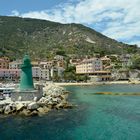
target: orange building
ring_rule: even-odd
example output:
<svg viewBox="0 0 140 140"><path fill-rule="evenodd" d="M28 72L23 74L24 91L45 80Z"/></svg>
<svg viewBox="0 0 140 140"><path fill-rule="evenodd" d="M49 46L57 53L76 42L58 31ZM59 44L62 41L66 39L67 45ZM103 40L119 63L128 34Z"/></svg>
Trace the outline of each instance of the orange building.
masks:
<svg viewBox="0 0 140 140"><path fill-rule="evenodd" d="M8 57L4 57L0 58L0 69L8 69L9 67L9 63L10 61Z"/></svg>

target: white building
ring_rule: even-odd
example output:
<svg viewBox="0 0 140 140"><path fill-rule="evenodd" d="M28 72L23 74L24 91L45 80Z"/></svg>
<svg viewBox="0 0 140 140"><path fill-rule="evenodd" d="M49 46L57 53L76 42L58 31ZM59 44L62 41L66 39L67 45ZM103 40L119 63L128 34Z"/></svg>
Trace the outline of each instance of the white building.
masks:
<svg viewBox="0 0 140 140"><path fill-rule="evenodd" d="M125 54L120 56L120 60L122 63L122 67L128 67L132 65L133 64L132 61L132 56L129 54Z"/></svg>
<svg viewBox="0 0 140 140"><path fill-rule="evenodd" d="M50 70L49 69L45 69L38 67L32 67L32 72L33 78L36 78L42 80L40 79L45 80L50 80Z"/></svg>
<svg viewBox="0 0 140 140"><path fill-rule="evenodd" d="M45 80L50 80L50 73L49 69L41 69L40 73L40 77L38 78Z"/></svg>
<svg viewBox="0 0 140 140"><path fill-rule="evenodd" d="M33 78L38 78L39 80L41 68L39 67L32 67L32 72Z"/></svg>

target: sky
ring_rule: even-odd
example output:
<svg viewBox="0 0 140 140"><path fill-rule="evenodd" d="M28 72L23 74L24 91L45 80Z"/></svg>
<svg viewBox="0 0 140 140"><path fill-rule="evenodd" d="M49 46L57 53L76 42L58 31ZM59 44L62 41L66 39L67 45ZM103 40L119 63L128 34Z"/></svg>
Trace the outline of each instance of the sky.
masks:
<svg viewBox="0 0 140 140"><path fill-rule="evenodd" d="M79 23L85 25L94 29L98 31L107 36L122 42L130 44L137 44L140 48L140 0L0 0L0 15L15 16L33 18L49 20L62 23Z"/></svg>

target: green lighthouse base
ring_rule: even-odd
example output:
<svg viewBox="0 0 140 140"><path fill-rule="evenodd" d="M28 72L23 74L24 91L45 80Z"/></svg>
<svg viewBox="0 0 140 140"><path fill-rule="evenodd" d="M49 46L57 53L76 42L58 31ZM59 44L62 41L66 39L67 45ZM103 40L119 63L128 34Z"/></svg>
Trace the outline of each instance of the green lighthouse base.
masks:
<svg viewBox="0 0 140 140"><path fill-rule="evenodd" d="M37 101L43 96L37 91L39 90L34 90L30 91L13 91L11 98L12 101Z"/></svg>
<svg viewBox="0 0 140 140"><path fill-rule="evenodd" d="M22 91L18 89L12 92L11 96L11 100L14 101L37 101L43 96L43 92L42 85L36 85L36 88L33 90L26 90Z"/></svg>

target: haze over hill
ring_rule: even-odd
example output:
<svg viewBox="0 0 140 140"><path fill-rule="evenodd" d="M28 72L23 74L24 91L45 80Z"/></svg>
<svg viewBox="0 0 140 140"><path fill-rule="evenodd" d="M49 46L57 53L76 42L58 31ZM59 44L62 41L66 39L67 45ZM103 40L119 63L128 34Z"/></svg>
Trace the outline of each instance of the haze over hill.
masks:
<svg viewBox="0 0 140 140"><path fill-rule="evenodd" d="M24 18L15 17L1 16L0 17L0 55L5 55L10 57L11 59L18 58L22 57L24 53L28 53L30 54L32 58L45 58L53 56L56 52L61 51L62 51L67 54L84 55L91 55L95 53L104 53L106 54L115 53L119 54L124 53L131 53L135 52L139 50L136 45L130 45L122 43L107 37L96 31L80 24L62 24L54 22L44 20Z"/></svg>

